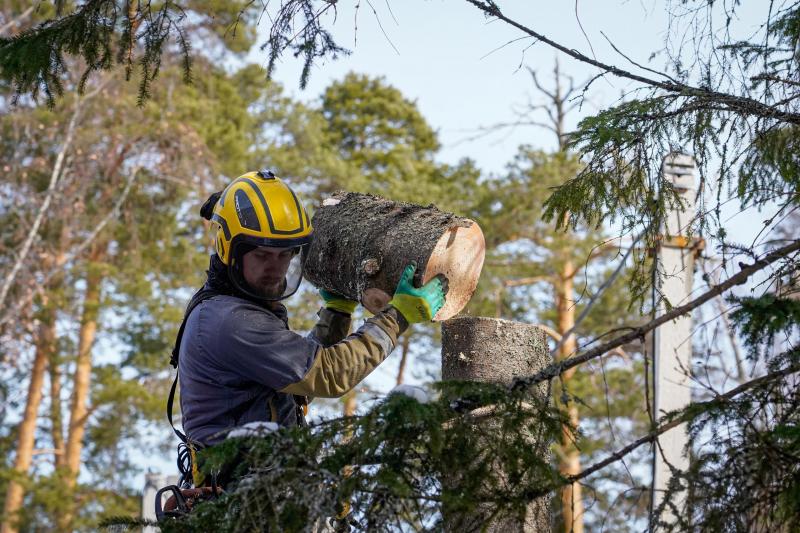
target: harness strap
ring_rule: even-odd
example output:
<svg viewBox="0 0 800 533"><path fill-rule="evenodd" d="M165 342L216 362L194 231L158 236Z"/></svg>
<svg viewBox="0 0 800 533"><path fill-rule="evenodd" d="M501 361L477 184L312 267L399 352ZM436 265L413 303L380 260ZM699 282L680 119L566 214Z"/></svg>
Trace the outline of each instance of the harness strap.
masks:
<svg viewBox="0 0 800 533"><path fill-rule="evenodd" d="M171 354L170 363L176 370L178 367L180 348L186 324L191 313L199 304L213 297L224 293L204 286L195 293L188 304L184 317L179 328L175 343ZM177 371L170 389L167 402L167 418L175 434L186 446L191 448L190 443L187 436L175 427L173 420L173 413L174 399L178 381ZM239 407L233 415L236 420L252 405L254 398Z"/></svg>
<svg viewBox="0 0 800 533"><path fill-rule="evenodd" d="M171 386L168 397L167 404L167 414L168 420L173 430L178 437L183 443L188 445L188 439L186 435L174 426L173 417L173 407L175 394L178 380L178 376L177 371Z"/></svg>
<svg viewBox="0 0 800 533"><path fill-rule="evenodd" d="M209 288L203 287L194 294L188 305L178 332L171 356L170 363L176 370L178 368L179 354L182 340L187 320L192 311L202 302L220 294L219 292ZM166 407L168 420L175 434L180 439L182 443L191 448L190 443L186 435L175 427L173 420L173 410L174 400L178 379L177 371L170 389Z"/></svg>

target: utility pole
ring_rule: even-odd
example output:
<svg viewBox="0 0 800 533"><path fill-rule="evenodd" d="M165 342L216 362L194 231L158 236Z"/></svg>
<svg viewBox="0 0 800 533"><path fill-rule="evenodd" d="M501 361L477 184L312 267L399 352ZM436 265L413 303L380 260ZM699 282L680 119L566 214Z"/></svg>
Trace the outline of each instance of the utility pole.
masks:
<svg viewBox="0 0 800 533"><path fill-rule="evenodd" d="M695 252L702 247L702 241L687 236L689 224L696 214L695 160L689 155L672 152L665 157L661 169L664 179L675 188L682 202L670 211L661 230L660 241L656 251L656 268L660 275L660 300L657 309L658 316L666 312L665 299L672 307L687 302L692 290ZM685 315L663 325L654 331L654 416L659 422L666 413L686 407L691 401L690 383L692 344L691 339L692 319L690 315ZM666 492L673 470L686 471L689 467L689 457L685 450L689 440L685 423L660 436L654 444L652 510L651 515L654 526L658 522L675 524L677 517L675 513L683 509L687 493L680 491L671 493L665 502Z"/></svg>
<svg viewBox="0 0 800 533"><path fill-rule="evenodd" d="M145 473L145 485L142 492L142 503L141 518L152 521L156 521L155 506L155 498L156 494L160 488L170 485L176 485L179 480L177 475L168 475L157 473ZM158 533L160 529L154 526L146 526L142 528L142 533Z"/></svg>

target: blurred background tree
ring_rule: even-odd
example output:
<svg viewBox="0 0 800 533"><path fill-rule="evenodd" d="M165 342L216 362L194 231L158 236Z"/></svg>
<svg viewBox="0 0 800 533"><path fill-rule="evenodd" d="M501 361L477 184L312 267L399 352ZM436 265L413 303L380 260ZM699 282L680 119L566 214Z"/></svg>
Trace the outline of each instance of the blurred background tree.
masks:
<svg viewBox="0 0 800 533"><path fill-rule="evenodd" d="M532 80L544 99L559 146L554 152L524 145L502 175L488 176L469 159L450 166L436 162L440 140L414 104L386 80L353 73L325 88L318 103L294 102L266 80L264 69L242 63L255 38L256 9L247 2L138 3L102 0L42 2L35 7L9 0L1 4L0 42L2 186L0 200L0 328L2 367L0 446L4 459L0 490L5 496L4 530L13 530L12 517L25 529L91 529L99 515L136 511L132 473L142 467L133 454L158 414L170 373L163 365L187 296L201 281L207 247L196 209L208 194L245 170L272 165L313 203L338 188L371 192L451 210L478 220L487 236L487 264L479 289L466 312L535 322L551 331L554 358L562 364L555 397L567 417L557 455L563 474L578 474L582 464L645 431L646 349L641 340L575 369L570 360L581 347L619 328L634 328L642 319L628 304L647 297L653 273L647 254L658 242L661 220L675 198L658 171L664 153L677 143L691 148L700 165L702 214L692 228L718 244L721 258L703 274L706 284L761 263L764 253L796 239L797 177L797 3L770 11L757 40L732 42L728 32L706 34L719 3L697 2L671 12L670 22L691 21L699 36L666 50L668 69L660 73L644 67L633 73L592 59L508 18L494 2L468 1L479 11L600 70L640 84L637 95L583 120L574 134L566 136L562 120L571 105L556 71L554 90ZM782 380L796 364L796 251L792 249L754 296L733 295L715 314L732 314L727 336L736 353L736 331L746 332L748 355L736 357L736 380L749 392L734 410L701 403L693 429L698 475L684 479L697 497L686 514L711 530L756 522L767 528L797 509L792 466L766 459L771 449L795 455L798 395ZM560 497L564 530L605 526L621 528L647 513L642 469L628 469L623 459L588 478L592 497L580 496L578 482L568 483ZM305 62L304 81L314 60L342 53L309 6L334 10L336 2L292 0L281 5L267 40L271 68L284 50L297 52ZM404 337L394 384L408 378L412 352L417 376L438 377L436 329L419 326ZM697 336L698 400L717 400L730 376L716 341ZM730 244L721 207L732 200L742 208L780 206L751 245ZM309 288L291 303L295 329L308 329L319 301ZM738 449L757 456L758 473L748 469ZM776 381L769 395L758 389L764 376ZM736 21L737 5L725 6L723 20ZM626 269L627 250L633 247L635 270ZM627 282L605 288L614 276ZM171 436L162 424L160 440ZM746 423L757 417L757 432Z"/></svg>

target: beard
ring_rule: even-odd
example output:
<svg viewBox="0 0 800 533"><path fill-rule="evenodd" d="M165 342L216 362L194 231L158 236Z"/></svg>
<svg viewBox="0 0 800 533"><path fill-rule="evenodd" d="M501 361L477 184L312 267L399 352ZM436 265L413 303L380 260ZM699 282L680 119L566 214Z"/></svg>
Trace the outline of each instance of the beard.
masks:
<svg viewBox="0 0 800 533"><path fill-rule="evenodd" d="M272 281L266 280L260 283L256 286L251 286L253 291L260 296L267 298L278 298L282 296L286 288L287 282L285 277L278 281Z"/></svg>

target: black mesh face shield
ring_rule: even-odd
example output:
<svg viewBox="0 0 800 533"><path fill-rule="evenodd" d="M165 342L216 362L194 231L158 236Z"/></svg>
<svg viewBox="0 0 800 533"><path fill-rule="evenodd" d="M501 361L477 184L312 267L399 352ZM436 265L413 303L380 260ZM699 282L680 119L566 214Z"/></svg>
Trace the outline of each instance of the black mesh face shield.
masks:
<svg viewBox="0 0 800 533"><path fill-rule="evenodd" d="M265 301L280 301L294 294L297 290L302 280L303 268L310 242L293 246L257 246L247 242L240 242L233 245L232 255L233 259L228 269L231 281L237 289L252 298Z"/></svg>

